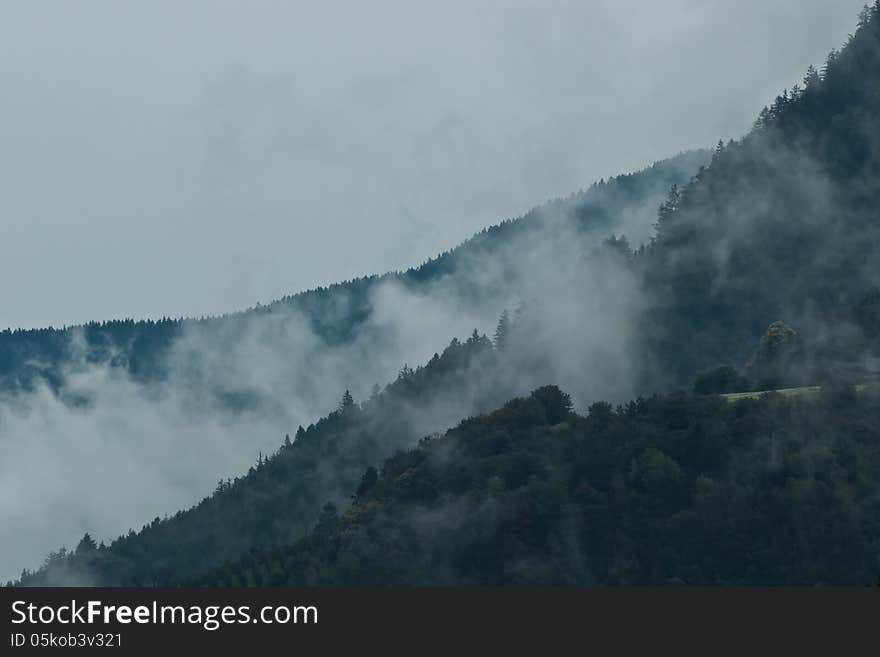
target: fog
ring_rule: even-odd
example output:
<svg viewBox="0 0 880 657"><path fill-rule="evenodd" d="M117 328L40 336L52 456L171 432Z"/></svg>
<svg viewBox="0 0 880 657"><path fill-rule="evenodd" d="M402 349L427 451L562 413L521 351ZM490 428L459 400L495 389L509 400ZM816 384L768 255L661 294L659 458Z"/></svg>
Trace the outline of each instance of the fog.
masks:
<svg viewBox="0 0 880 657"><path fill-rule="evenodd" d="M260 456L274 452L287 435L334 410L346 388L360 401L368 397L374 384L393 382L402 366L421 366L456 337L463 340L475 329L491 336L502 311L527 304L520 331L530 348L521 360L511 362L505 379L488 393L483 371L472 371L464 379L468 386L448 398L427 399L413 410L413 440L452 427L460 420L548 382L560 384L572 393L580 409L599 398L621 401L633 394L639 352L634 346L635 317L643 305L634 274L617 261L594 254L612 230L576 228L560 206L546 206L534 219L549 222L552 230L522 231L501 244L490 259L478 251L465 253L455 271L420 288L407 288L396 278L383 279L369 292L370 315L351 341L330 346L306 317L290 306L279 305L270 313L249 313L223 321L184 323L182 335L164 356L167 375L160 382L136 383L123 369L86 362L84 346L66 365L65 384L58 395L43 387L35 393L16 393L0 401L0 523L8 528L0 555L0 581L17 576L22 567L34 568L51 549L74 546L84 532L105 541L190 505L211 492L218 480L242 475ZM622 212L616 224L647 234L663 192L658 189ZM335 310L346 317L351 298L338 292ZM75 347L82 339L76 330L71 337ZM338 486L328 485L335 498Z"/></svg>
<svg viewBox="0 0 880 657"><path fill-rule="evenodd" d="M392 3L311 8L279 3L127 6L105 3L4 6L0 11L0 75L9 85L0 102L0 279L4 280L0 325L39 326L118 316L198 315L232 310L321 283L416 264L486 226L604 176L634 169L682 149L745 133L761 106L844 39L861 2L695 2L676 0L668 3L482 3L427 9ZM51 548L72 547L85 530L103 541L196 502L222 478L234 477L296 430L333 410L345 388L362 400L374 383L386 384L404 364L421 365L453 337L464 338L475 328L491 335L500 312L524 301L540 309L541 323L527 325L544 358L512 387L558 383L571 392L579 409L599 398L622 401L634 393L638 349L632 335L644 303L637 285L612 258L583 259L613 231L647 239L659 198L652 197L619 218L613 230L576 235L562 222L552 234L511 243L494 261L468 261L458 274L414 293L391 280L371 290L372 314L352 342L331 348L295 310L245 316L238 324L189 323L167 357L170 375L161 385L136 383L120 370L73 360L60 398L45 388L0 402L0 582L38 564ZM462 279L479 288L500 289L491 302L470 303L457 292ZM474 409L456 406L424 430L439 432ZM219 400L239 399L235 411Z"/></svg>

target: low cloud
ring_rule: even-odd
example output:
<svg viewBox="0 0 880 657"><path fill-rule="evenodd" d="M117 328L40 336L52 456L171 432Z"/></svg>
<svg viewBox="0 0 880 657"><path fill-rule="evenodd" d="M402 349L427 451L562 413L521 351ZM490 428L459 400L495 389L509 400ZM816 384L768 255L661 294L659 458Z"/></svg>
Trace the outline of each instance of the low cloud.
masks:
<svg viewBox="0 0 880 657"><path fill-rule="evenodd" d="M166 376L159 382L143 383L132 380L122 368L86 363L84 349L68 365L60 395L45 388L1 400L0 415L0 524L11 529L0 553L0 580L15 577L22 567L35 568L49 551L63 545L72 548L85 531L102 541L190 505L211 492L219 479L240 475L262 454L272 453L299 424L308 425L335 408L345 388L363 400L374 385L391 382L405 362L413 367L424 363L456 337L464 340L474 329L491 336L501 312L525 304L522 326L533 349L520 360L511 361L503 390L496 390L499 404L510 394L524 394L538 385L555 382L569 389L581 407L600 397L621 401L633 391L637 353L631 333L642 301L632 273L619 259L595 254L608 232L576 227L567 215L553 216L549 205L541 220L552 222L553 230L524 231L487 258L478 253L462 257L454 272L417 289L392 276L379 280L369 292L370 313L352 340L332 345L314 331L308 318L285 304L228 319L184 323L182 333L165 356ZM482 409L466 389L460 397L420 408L419 436L441 430ZM644 205L656 206L656 197L634 205L619 221L630 225L647 215ZM340 322L349 315L351 298L338 294ZM468 375L478 385L480 371Z"/></svg>

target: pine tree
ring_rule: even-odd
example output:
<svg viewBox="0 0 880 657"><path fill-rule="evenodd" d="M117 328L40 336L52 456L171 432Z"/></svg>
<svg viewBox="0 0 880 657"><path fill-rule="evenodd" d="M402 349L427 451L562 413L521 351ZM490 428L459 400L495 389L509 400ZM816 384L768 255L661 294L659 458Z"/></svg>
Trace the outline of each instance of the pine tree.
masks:
<svg viewBox="0 0 880 657"><path fill-rule="evenodd" d="M824 67L823 67L821 76L823 80L827 80L830 74L833 70L839 58L839 53L836 49L832 49L827 57Z"/></svg>
<svg viewBox="0 0 880 657"><path fill-rule="evenodd" d="M807 92L815 91L818 87L821 81L818 70L814 66L810 65L807 70L806 74L803 81L804 89Z"/></svg>
<svg viewBox="0 0 880 657"><path fill-rule="evenodd" d="M507 346L509 341L510 323L510 317L506 308L502 313L499 319L494 336L494 345L497 351L503 351Z"/></svg>
<svg viewBox="0 0 880 657"><path fill-rule="evenodd" d="M78 544L75 550L77 554L82 554L90 552L97 550L97 545L94 539L90 535L89 533L85 533L83 537Z"/></svg>
<svg viewBox="0 0 880 657"><path fill-rule="evenodd" d="M666 201L660 206L658 214L658 225L662 225L678 208L681 198L681 192L678 186L674 184L670 189Z"/></svg>
<svg viewBox="0 0 880 657"><path fill-rule="evenodd" d="M765 106L759 113L758 117L755 122L755 128L759 129L767 127L771 122L772 118L771 109Z"/></svg>
<svg viewBox="0 0 880 657"><path fill-rule="evenodd" d="M343 395L339 405L338 409L340 413L344 413L350 410L354 405L354 400L348 388Z"/></svg>

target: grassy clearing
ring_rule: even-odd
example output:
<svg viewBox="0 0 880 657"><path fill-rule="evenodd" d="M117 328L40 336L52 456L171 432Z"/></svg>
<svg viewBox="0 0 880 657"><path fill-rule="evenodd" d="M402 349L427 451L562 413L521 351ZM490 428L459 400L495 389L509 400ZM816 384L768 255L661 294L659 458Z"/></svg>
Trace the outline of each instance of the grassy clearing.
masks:
<svg viewBox="0 0 880 657"><path fill-rule="evenodd" d="M754 399L769 393L776 393L791 397L813 397L818 395L821 389L820 385L804 387L748 392L724 394L721 396L731 402L749 398ZM865 391L871 388L875 389L880 388L878 385L864 384L856 386L856 391L859 392Z"/></svg>

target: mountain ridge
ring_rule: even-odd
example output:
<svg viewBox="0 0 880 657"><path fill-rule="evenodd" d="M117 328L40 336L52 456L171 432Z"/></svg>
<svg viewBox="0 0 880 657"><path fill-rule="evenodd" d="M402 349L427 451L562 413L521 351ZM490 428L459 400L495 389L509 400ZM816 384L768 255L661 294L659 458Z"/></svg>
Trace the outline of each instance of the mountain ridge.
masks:
<svg viewBox="0 0 880 657"><path fill-rule="evenodd" d="M327 490L317 487L304 499L297 534L316 521L317 529L278 551L230 566L238 583L437 583L471 583L484 566L492 584L545 582L622 584L867 583L876 578L880 520L876 512L876 399L857 397L851 376L868 376L880 358L879 270L876 256L880 233L880 4L864 11L857 30L842 51L832 53L821 74L810 68L803 87L779 95L744 139L719 145L709 162L684 187L673 187L659 211L655 239L636 249L614 236L561 262L544 259L542 291L509 326L500 321L494 344L476 331L464 345L456 340L415 373L406 366L383 394L407 401L382 420L405 408L420 420L434 402L450 416L472 416L455 429L483 452L462 461L448 460L416 473L431 445L456 444L456 440L428 440L426 449L412 448L420 433L412 424L399 429L401 454L383 460L348 392L323 426L358 417L344 446L363 444L357 465L367 467L356 482L356 466L338 455L339 442L311 440L307 429L288 448L300 454L311 443L325 459L304 458L303 472L318 473L329 463L341 463L347 477L336 492L337 501L354 490L355 502L342 526L320 498ZM688 384L708 367L725 370L715 383L745 385L729 365L745 365L758 384L799 380L821 387L817 404L775 395L732 403L718 396L657 395L635 399L616 411L608 402L592 402L587 416L572 415L571 399L552 381L486 415L486 407L535 379L566 376L597 379L609 390L614 375L633 364L638 387L660 391ZM433 551L409 520L428 507L408 505L409 494L419 503L452 500L449 510L465 524L440 527L449 553ZM154 585L207 572L205 584L226 576L197 560L182 570L154 562L146 549L135 582ZM27 584L67 567L110 561L116 554L85 541L73 555L51 555L44 571L23 578ZM265 515L258 526L269 532L282 517L269 512L289 500L268 492L242 508ZM466 524L494 494L525 514L487 516L484 528ZM772 339L757 362L748 355L767 326L787 345L782 361ZM283 461L282 451L247 476L255 483ZM557 501L574 514L556 526L544 517ZM391 493L392 513L370 516L384 489ZM216 533L208 541L215 561L227 557ZM600 537L590 553L592 520ZM729 526L714 524L712 518L731 519ZM220 485L215 499L232 493ZM181 530L203 538L192 525ZM270 543L293 538L274 534ZM562 432L563 450L553 441Z"/></svg>
<svg viewBox="0 0 880 657"><path fill-rule="evenodd" d="M87 362L120 365L138 379L149 380L163 374L162 356L186 327L196 325L209 327L236 322L244 318L294 310L303 312L317 335L331 345L347 340L369 311L369 290L382 282L394 280L407 287L423 285L454 273L463 260L479 258L499 248L499 243L509 243L514 234L541 229L551 213L576 215L585 228L606 229L627 205L649 207L651 214L672 184L683 183L709 158L708 151L686 151L635 173L623 174L595 183L585 190L539 205L518 218L507 220L482 230L455 247L404 271L370 275L330 284L283 297L269 303L210 317L192 318L129 319L96 321L60 328L0 329L0 389L14 390L45 382L57 390L64 382L63 363L72 358L70 344L74 336L81 335ZM334 308L340 296L349 307L341 319Z"/></svg>

